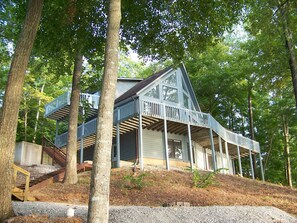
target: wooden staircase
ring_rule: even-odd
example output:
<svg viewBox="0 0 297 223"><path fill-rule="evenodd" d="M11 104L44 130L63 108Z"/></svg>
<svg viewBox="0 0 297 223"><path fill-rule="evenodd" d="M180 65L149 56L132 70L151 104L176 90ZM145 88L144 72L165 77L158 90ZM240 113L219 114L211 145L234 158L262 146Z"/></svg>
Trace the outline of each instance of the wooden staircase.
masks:
<svg viewBox="0 0 297 223"><path fill-rule="evenodd" d="M62 181L64 177L66 169L66 154L60 149L55 146L51 141L44 137L42 141L42 152L46 152L53 159L53 163L60 164L61 168L53 172L44 175L31 181L30 180L30 172L27 171L15 165L13 166L14 170L14 183L12 189L12 195L17 199L23 201L30 201L28 200L34 201L35 199L29 196L29 192L40 188L47 185L55 182ZM87 171L92 169L92 164L87 163L77 164L77 173ZM26 177L26 183L16 187L17 172L23 173Z"/></svg>
<svg viewBox="0 0 297 223"><path fill-rule="evenodd" d="M30 176L30 172L27 171L22 168L17 166L14 163L13 166L13 172L14 170L13 179L13 183L11 193L12 191L12 196L19 200L24 201L33 201L36 199L30 196L29 197L29 192ZM26 176L26 180L25 184L23 184L22 188L16 186L17 176L18 172Z"/></svg>
<svg viewBox="0 0 297 223"><path fill-rule="evenodd" d="M64 151L59 148L53 143L50 140L45 137L43 137L42 140L42 158L44 152L48 154L53 160L53 164L56 163L60 165L61 167L65 167L66 165L66 155Z"/></svg>
<svg viewBox="0 0 297 223"><path fill-rule="evenodd" d="M66 168L64 167L61 168L55 171L44 175L34 180L30 181L29 185L30 191L32 191L40 188L46 185L56 182L62 181L64 177ZM77 164L77 172L84 172L92 169L92 165L87 163ZM25 188L25 184L21 184L23 185L19 186L20 189L24 189Z"/></svg>

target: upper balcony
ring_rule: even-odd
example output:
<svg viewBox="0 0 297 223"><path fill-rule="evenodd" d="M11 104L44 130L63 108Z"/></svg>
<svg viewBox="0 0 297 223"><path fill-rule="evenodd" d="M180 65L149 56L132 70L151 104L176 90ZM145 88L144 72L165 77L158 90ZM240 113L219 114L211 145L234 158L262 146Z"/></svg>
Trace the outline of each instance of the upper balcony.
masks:
<svg viewBox="0 0 297 223"><path fill-rule="evenodd" d="M69 115L70 107L70 102L71 92L65 92L65 93L61 95L57 98L45 106L45 117L48 118L56 120L61 120L68 116ZM81 93L80 96L80 107L85 109L79 109L79 111L82 115L84 113L89 117L94 115L97 114L99 99L100 96L91 94Z"/></svg>
<svg viewBox="0 0 297 223"><path fill-rule="evenodd" d="M177 123L186 124L198 127L205 130L212 129L216 135L221 137L225 141L230 144L230 148L237 145L244 150L246 150L245 153L249 150L255 153L259 153L260 151L259 143L241 135L228 130L225 128L209 114L187 109L146 100L135 100L114 109L113 124L120 123L123 132L127 132L137 128L139 124L135 124L138 120L139 113L143 115L144 119L149 118L145 121L149 123L150 116L154 122L165 119L174 123L173 128L180 128ZM94 137L89 137L96 134L96 124L97 120L93 119L84 124L84 131L82 131L82 124L78 128L78 139L86 138L86 147L95 143ZM67 141L67 132L60 135L58 135L55 141L58 147L62 147L66 145ZM128 120L128 124L125 124L125 120ZM129 124L129 119L132 120ZM205 140L208 141L209 137ZM200 140L202 140L200 136ZM234 154L236 154L236 150Z"/></svg>

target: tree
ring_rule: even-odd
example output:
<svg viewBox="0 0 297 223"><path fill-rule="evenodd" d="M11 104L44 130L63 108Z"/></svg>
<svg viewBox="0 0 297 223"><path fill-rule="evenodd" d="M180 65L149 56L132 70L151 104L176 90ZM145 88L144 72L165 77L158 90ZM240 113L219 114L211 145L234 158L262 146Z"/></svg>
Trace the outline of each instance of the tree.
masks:
<svg viewBox="0 0 297 223"><path fill-rule="evenodd" d="M88 223L98 222L107 223L109 216L109 190L110 180L111 158L112 135L113 123L114 100L110 100L115 98L118 64L119 40L119 33L121 17L121 0L110 0L108 19L107 35L106 39L103 84L100 99L97 122L97 130L94 155L92 175L91 178L90 193L88 215Z"/></svg>
<svg viewBox="0 0 297 223"><path fill-rule="evenodd" d="M63 182L71 184L76 184L78 180L77 173L77 130L78 118L80 98L80 79L82 71L82 67L83 59L79 50L76 55L75 61L75 65L73 73L72 87L70 103L70 109L68 129L67 147L66 152L66 169L65 176Z"/></svg>
<svg viewBox="0 0 297 223"><path fill-rule="evenodd" d="M268 46L272 42L277 42L283 46L279 48L279 54L283 55L286 61L287 67L290 71L292 81L293 91L293 95L295 96L296 108L297 110L297 70L296 53L294 47L296 37L294 38L296 27L297 16L296 15L296 2L289 0L284 0L282 1L252 1L248 4L249 8L248 12L248 23L249 21L248 31L254 36L261 36L265 35L266 39L266 43Z"/></svg>
<svg viewBox="0 0 297 223"><path fill-rule="evenodd" d="M11 64L3 102L3 108L0 121L0 133L1 137L0 142L0 163L3 168L0 169L0 174L2 178L0 185L2 191L0 199L0 221L4 220L12 215L11 194L12 167L14 155L14 150L18 115L25 75L26 70L31 52L38 28L43 4L43 0L29 0L26 18L16 46Z"/></svg>

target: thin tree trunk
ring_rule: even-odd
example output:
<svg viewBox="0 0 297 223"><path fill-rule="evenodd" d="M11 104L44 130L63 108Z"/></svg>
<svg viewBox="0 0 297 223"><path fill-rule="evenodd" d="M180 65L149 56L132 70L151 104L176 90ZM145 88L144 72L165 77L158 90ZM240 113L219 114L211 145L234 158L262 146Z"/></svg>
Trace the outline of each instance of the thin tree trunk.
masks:
<svg viewBox="0 0 297 223"><path fill-rule="evenodd" d="M292 188L292 184L291 167L290 153L289 140L289 128L287 118L284 114L283 119L283 123L284 141L284 154L286 166L286 176L288 185Z"/></svg>
<svg viewBox="0 0 297 223"><path fill-rule="evenodd" d="M253 117L252 100L252 89L253 88L249 87L248 92L248 108L249 122L249 126L250 136L252 140L255 140L254 131L254 121ZM257 178L257 161L257 154L253 154L252 157L254 173L254 177Z"/></svg>
<svg viewBox="0 0 297 223"><path fill-rule="evenodd" d="M269 160L272 148L274 135L273 134L270 138L269 149L265 160L264 163L263 170L264 168L264 174L265 176L265 172L267 168L268 160Z"/></svg>
<svg viewBox="0 0 297 223"><path fill-rule="evenodd" d="M25 100L24 107L24 141L27 141L27 125L28 115L27 100L26 96L25 97L25 98L24 102Z"/></svg>
<svg viewBox="0 0 297 223"><path fill-rule="evenodd" d="M12 166L14 157L15 140L16 136L17 122L25 75L26 70L31 52L38 28L42 10L43 0L30 0L28 6L26 18L16 46L9 73L3 103L3 108L0 121L0 166L1 164L0 173L1 178L0 185L0 222L9 217L13 214L11 199Z"/></svg>
<svg viewBox="0 0 297 223"><path fill-rule="evenodd" d="M37 134L38 123L39 119L40 112L41 98L39 98L38 103L38 108L37 110L35 123L34 130L34 134L32 142L35 143ZM43 93L45 85L45 83L43 83L41 89L40 88L40 93Z"/></svg>
<svg viewBox="0 0 297 223"><path fill-rule="evenodd" d="M284 35L286 44L286 48L289 56L289 63L291 74L292 81L293 85L294 93L296 105L296 110L297 108L297 65L295 53L295 46L293 42L293 36L291 31L289 27L288 21L288 17L287 12L288 14L289 1L285 1L287 2L285 4L281 6L281 15L283 27Z"/></svg>
<svg viewBox="0 0 297 223"><path fill-rule="evenodd" d="M109 213L109 195L111 160L112 132L113 124L113 118L114 102L116 86L118 67L119 33L121 14L121 0L111 0L109 6L108 23L106 44L105 51L104 73L104 77L102 89L102 93L100 99L100 104L98 112L97 125L97 130L94 155L93 168L91 180L88 216L88 222L93 223L97 222L104 223L108 223Z"/></svg>
<svg viewBox="0 0 297 223"><path fill-rule="evenodd" d="M77 173L77 134L78 116L79 112L80 94L80 82L82 70L82 66L83 60L80 50L76 54L75 60L75 64L73 73L72 88L70 103L70 111L68 129L68 134L66 154L66 170L64 179L64 183L72 184L76 184L78 180Z"/></svg>

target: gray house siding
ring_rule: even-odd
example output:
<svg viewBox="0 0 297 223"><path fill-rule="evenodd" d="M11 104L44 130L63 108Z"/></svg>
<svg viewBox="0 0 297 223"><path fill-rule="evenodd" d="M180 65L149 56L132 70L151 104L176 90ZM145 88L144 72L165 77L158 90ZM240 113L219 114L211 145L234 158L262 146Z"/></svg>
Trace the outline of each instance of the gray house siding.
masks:
<svg viewBox="0 0 297 223"><path fill-rule="evenodd" d="M143 150L144 158L148 158L165 159L165 151L164 134L163 132L157 131L148 130L144 129L143 132ZM188 139L186 136L168 133L168 139L179 140L182 142L182 161L189 161L188 148Z"/></svg>
<svg viewBox="0 0 297 223"><path fill-rule="evenodd" d="M132 132L127 133L120 136L120 159L122 160L126 160L126 161L135 159L136 157L136 131L132 131Z"/></svg>

